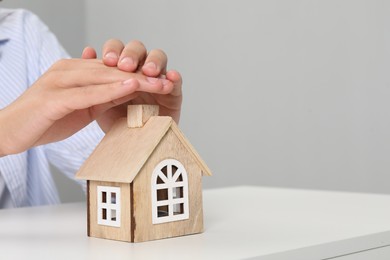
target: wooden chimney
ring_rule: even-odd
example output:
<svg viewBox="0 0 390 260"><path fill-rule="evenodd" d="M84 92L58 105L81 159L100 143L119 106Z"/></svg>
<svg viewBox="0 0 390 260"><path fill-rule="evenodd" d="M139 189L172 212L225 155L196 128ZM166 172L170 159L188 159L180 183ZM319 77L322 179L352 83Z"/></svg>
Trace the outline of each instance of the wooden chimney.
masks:
<svg viewBox="0 0 390 260"><path fill-rule="evenodd" d="M128 127L133 128L137 128L141 127L147 122L150 117L154 116L158 116L159 112L159 106L157 105L129 105L128 107L127 120Z"/></svg>

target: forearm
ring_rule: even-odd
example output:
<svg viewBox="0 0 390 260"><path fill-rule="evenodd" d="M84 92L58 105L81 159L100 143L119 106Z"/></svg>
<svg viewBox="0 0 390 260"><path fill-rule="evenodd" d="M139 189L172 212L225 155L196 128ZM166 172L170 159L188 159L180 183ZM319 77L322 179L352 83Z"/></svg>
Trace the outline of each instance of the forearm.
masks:
<svg viewBox="0 0 390 260"><path fill-rule="evenodd" d="M17 122L13 121L12 118L12 114L6 109L2 109L4 110L0 110L0 157L3 157L7 155L18 153L17 149L20 145L17 140L18 131L22 130L21 129L17 127ZM15 120L19 120L21 119L17 119Z"/></svg>
<svg viewBox="0 0 390 260"><path fill-rule="evenodd" d="M45 129L48 128L48 124L43 121L38 115L40 110L38 103L44 104L44 102L35 98L26 98L22 95L16 100L8 106L0 111L0 156L3 156L20 153L34 146L38 138Z"/></svg>

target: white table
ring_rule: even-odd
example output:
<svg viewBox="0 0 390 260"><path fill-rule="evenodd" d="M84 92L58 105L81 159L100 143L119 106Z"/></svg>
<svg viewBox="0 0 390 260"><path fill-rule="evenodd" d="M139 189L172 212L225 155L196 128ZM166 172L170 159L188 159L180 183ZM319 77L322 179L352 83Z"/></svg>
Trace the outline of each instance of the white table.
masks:
<svg viewBox="0 0 390 260"><path fill-rule="evenodd" d="M353 260L370 259L381 260L390 258L390 195L385 195L288 189L257 187L235 187L204 191L205 234L196 235L135 244L86 237L86 209L84 204L80 203L41 207L6 210L0 210L0 259L159 259L237 259L252 258L268 260L285 259L291 260L320 259Z"/></svg>

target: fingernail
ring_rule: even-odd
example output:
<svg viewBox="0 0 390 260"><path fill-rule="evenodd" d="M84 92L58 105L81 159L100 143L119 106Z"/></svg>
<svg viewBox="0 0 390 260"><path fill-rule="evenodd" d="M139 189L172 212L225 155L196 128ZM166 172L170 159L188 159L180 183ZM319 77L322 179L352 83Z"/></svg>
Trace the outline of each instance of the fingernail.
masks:
<svg viewBox="0 0 390 260"><path fill-rule="evenodd" d="M128 79L122 82L122 85L129 85L133 84L134 80L135 79L132 78Z"/></svg>
<svg viewBox="0 0 390 260"><path fill-rule="evenodd" d="M147 81L153 84L158 82L160 80L158 78L150 77L146 77Z"/></svg>
<svg viewBox="0 0 390 260"><path fill-rule="evenodd" d="M134 64L134 60L130 57L125 57L121 59L120 63L123 64L121 63L125 64L132 65Z"/></svg>
<svg viewBox="0 0 390 260"><path fill-rule="evenodd" d="M104 58L111 59L117 59L118 58L117 54L113 52L111 52L107 53L104 57Z"/></svg>
<svg viewBox="0 0 390 260"><path fill-rule="evenodd" d="M149 62L147 63L142 67L147 68L151 69L156 70L157 68L156 64L153 62Z"/></svg>

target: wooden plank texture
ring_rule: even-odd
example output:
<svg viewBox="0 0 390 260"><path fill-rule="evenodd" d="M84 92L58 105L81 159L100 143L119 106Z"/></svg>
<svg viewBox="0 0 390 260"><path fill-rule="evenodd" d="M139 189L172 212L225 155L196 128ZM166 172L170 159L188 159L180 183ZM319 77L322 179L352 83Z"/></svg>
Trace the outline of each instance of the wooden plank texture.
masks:
<svg viewBox="0 0 390 260"><path fill-rule="evenodd" d="M89 217L90 231L90 236L95 237L131 242L130 231L131 226L130 197L130 184L124 183L117 183L94 181L90 181L89 196L90 200L89 207L90 219ZM107 186L120 187L121 191L121 227L114 227L102 225L97 224L97 186Z"/></svg>
<svg viewBox="0 0 390 260"><path fill-rule="evenodd" d="M212 175L211 171L207 165L200 156L197 152L196 150L184 135L175 122L172 122L171 128L176 135L177 137L191 154L202 169L202 171L203 175L210 176Z"/></svg>
<svg viewBox="0 0 390 260"><path fill-rule="evenodd" d="M158 144L169 128L173 120L169 117L151 117L143 128L127 128L127 118L121 118L118 121L100 143L75 176L80 179L86 179L100 181L123 182L129 183L133 180Z"/></svg>
<svg viewBox="0 0 390 260"><path fill-rule="evenodd" d="M155 150L148 161L142 169L140 173L133 181L134 207L135 228L134 235L134 242L139 242L169 237L180 236L190 234L199 233L203 231L202 189L202 178L201 169L188 151L178 139L171 129L169 130ZM174 158L182 163L186 169L188 175L189 201L189 219L159 224L152 224L151 191L151 177L154 169L158 163L165 159L169 159Z"/></svg>

